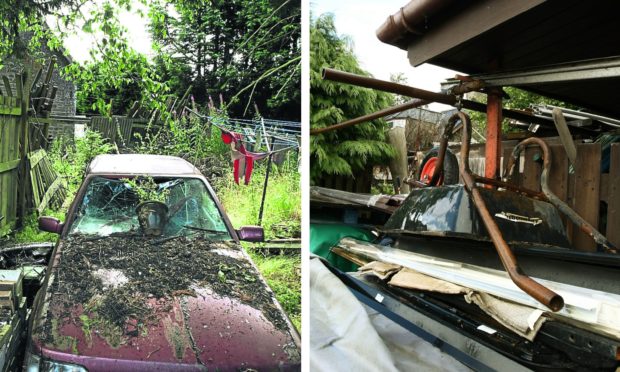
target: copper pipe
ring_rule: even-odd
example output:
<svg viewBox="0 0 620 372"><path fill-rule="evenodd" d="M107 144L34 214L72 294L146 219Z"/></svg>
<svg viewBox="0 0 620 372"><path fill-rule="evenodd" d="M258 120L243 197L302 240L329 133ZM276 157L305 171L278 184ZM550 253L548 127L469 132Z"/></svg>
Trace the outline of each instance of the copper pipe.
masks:
<svg viewBox="0 0 620 372"><path fill-rule="evenodd" d="M472 174L475 182L480 183L486 184L507 189L514 192L543 201L548 201L547 197L543 193L520 187L510 183L480 176L475 174Z"/></svg>
<svg viewBox="0 0 620 372"><path fill-rule="evenodd" d="M399 105L384 109L356 118L345 121L341 123L322 128L311 129L309 134L314 135L334 130L346 128L357 124L374 120L389 115L397 113L413 108L419 107L427 104L431 102L418 99L413 99L411 100Z"/></svg>
<svg viewBox="0 0 620 372"><path fill-rule="evenodd" d="M460 111L455 114L459 116L463 124L461 149L460 174L467 190L470 194L475 206L481 217L489 235L495 247L503 266L514 283L525 292L541 303L548 307L553 311L559 311L564 305L564 301L562 297L534 280L525 274L519 266L515 257L512 251L503 238L502 234L490 213L478 189L474 180L474 176L469 167L469 154L471 131L471 124L468 116Z"/></svg>
<svg viewBox="0 0 620 372"><path fill-rule="evenodd" d="M447 94L433 92L400 84L345 72L333 69L325 68L322 72L323 78L329 80L387 92L454 106L458 101L456 96ZM550 126L553 122L549 119L538 117L521 112L507 109L502 109L502 116L524 122ZM479 112L486 113L486 105L478 102L467 100L461 100L463 108Z"/></svg>
<svg viewBox="0 0 620 372"><path fill-rule="evenodd" d="M449 138L454 128L456 123L459 119L458 115L452 115L444 128L440 142L440 146L438 152L438 158L437 163L435 167L433 175L427 185L430 186L437 186L438 182L440 178L443 173L443 164L445 160L445 155L447 150Z"/></svg>
<svg viewBox="0 0 620 372"><path fill-rule="evenodd" d="M326 68L321 71L323 79L364 87L420 99L452 105L456 104L456 98L453 96L429 91L408 86L392 82L354 74L333 69Z"/></svg>
<svg viewBox="0 0 620 372"><path fill-rule="evenodd" d="M548 201L564 214L582 231L592 238L598 244L602 245L607 253L618 253L616 247L610 242L595 228L578 214L564 202L555 195L550 189L548 185L548 179L551 160L551 153L545 141L539 138L532 137L522 141L516 145L508 162L505 170L505 174L504 178L510 177L514 172L515 166L522 150L527 145L533 144L540 146L543 152L543 169L541 175L541 187L543 194L547 197Z"/></svg>

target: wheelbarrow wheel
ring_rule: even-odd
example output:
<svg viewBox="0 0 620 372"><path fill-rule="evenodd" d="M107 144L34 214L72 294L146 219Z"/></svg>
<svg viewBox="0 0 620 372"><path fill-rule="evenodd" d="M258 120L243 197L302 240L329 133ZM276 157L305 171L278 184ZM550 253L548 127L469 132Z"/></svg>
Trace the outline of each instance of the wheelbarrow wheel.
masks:
<svg viewBox="0 0 620 372"><path fill-rule="evenodd" d="M458 162L455 155L447 148L443 166L443 173L435 186L457 184L459 181L459 169ZM427 153L425 155L419 168L419 174L418 179L423 182L428 184L432 178L439 158L438 149L437 147L432 149Z"/></svg>

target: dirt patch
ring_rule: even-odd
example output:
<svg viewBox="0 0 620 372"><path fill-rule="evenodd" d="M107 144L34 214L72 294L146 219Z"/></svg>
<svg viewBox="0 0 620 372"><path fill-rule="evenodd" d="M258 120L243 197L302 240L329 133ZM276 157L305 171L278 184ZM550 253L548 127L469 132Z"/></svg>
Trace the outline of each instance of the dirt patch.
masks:
<svg viewBox="0 0 620 372"><path fill-rule="evenodd" d="M172 239L156 239L133 235L107 237L102 239L68 238L62 248L60 260L53 272L54 278L48 290L53 295L42 336L45 343L54 344L52 319L60 319L64 322L73 322L88 330L94 327L106 328L110 334L122 334L126 336L138 336L146 325L158 320L156 311L170 311L174 296L194 296L194 287L209 287L219 296L232 298L258 309L279 329L285 330L287 325L280 311L274 306L272 293L266 287L252 264L247 260L239 257L240 246L229 242L214 242L197 238L179 237ZM161 305L155 310L148 305L148 299L154 299ZM87 318L82 314L76 314L75 307L78 303L82 305ZM122 271L122 281L115 281L106 277L106 273L119 278Z"/></svg>

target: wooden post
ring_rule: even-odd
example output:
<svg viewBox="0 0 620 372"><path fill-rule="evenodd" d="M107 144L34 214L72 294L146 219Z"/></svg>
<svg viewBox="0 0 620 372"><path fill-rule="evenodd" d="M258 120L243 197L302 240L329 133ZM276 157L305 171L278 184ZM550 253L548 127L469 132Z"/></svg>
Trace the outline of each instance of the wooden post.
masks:
<svg viewBox="0 0 620 372"><path fill-rule="evenodd" d="M608 204L607 227L607 239L618 247L620 247L620 144L612 144L610 151L610 164L608 184Z"/></svg>
<svg viewBox="0 0 620 372"><path fill-rule="evenodd" d="M400 186L400 192L407 194L409 193L409 185L403 182L407 178L408 174L407 149L405 130L405 126L394 125L387 133L388 141L394 148L396 152L396 156L390 160L389 168L393 180L399 178L401 182Z"/></svg>
<svg viewBox="0 0 620 372"><path fill-rule="evenodd" d="M599 216L599 206L600 176L601 146L597 143L592 144L581 144L577 146L577 155L575 167L575 177L573 205L573 210L593 226L598 228ZM578 250L596 252L596 244L592 238L577 228L573 228L573 246Z"/></svg>
<svg viewBox="0 0 620 372"><path fill-rule="evenodd" d="M485 148L485 177L496 179L498 174L498 169L501 157L501 133L502 111L502 91L498 88L489 90L487 102L487 115L486 136L487 140Z"/></svg>
<svg viewBox="0 0 620 372"><path fill-rule="evenodd" d="M20 186L18 202L18 226L23 227L27 213L27 195L30 189L29 185L29 174L27 157L29 149L29 133L28 112L30 96L30 89L24 89L28 74L25 69L21 74L16 74L16 87L18 100L21 102L22 113L19 122L21 126L20 143L20 168L18 173L20 178L19 183Z"/></svg>

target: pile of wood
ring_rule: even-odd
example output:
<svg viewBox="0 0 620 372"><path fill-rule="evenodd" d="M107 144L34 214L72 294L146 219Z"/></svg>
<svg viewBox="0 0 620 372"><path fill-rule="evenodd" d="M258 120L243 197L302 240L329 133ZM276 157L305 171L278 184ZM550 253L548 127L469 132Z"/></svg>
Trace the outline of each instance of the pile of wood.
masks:
<svg viewBox="0 0 620 372"><path fill-rule="evenodd" d="M26 299L23 295L22 286L24 275L21 269L14 270L0 270L0 370L5 371L17 370L21 361L18 357L20 349L23 347L25 333L27 329L26 314Z"/></svg>

